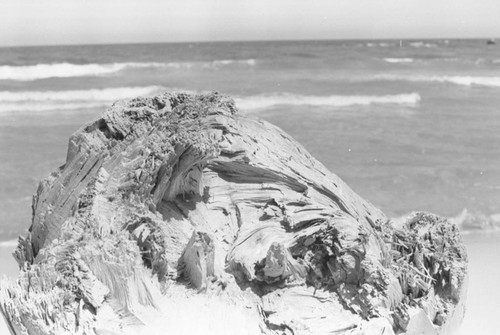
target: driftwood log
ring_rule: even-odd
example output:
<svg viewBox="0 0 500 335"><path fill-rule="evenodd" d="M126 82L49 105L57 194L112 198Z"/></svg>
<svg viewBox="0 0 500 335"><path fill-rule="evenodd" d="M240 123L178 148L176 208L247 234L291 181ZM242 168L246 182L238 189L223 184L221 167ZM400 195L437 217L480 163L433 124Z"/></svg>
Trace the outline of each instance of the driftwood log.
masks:
<svg viewBox="0 0 500 335"><path fill-rule="evenodd" d="M428 213L414 213L401 222L392 222L378 209L357 195L340 179L330 172L287 134L267 122L239 115L232 99L216 94L196 95L166 93L160 96L116 102L96 121L80 129L69 140L66 163L40 183L33 201L33 217L29 235L20 238L15 254L21 270L15 282L3 281L0 286L0 308L12 334L368 334L451 334L463 318L467 276L467 257L458 229L446 220Z"/></svg>

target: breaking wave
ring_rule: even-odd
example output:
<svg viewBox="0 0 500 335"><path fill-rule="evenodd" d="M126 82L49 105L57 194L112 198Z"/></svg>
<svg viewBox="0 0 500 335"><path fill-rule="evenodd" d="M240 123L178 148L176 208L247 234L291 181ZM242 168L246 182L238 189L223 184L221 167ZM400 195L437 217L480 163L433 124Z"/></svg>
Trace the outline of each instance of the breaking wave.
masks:
<svg viewBox="0 0 500 335"><path fill-rule="evenodd" d="M151 96L164 92L166 88L159 86L147 86L145 87L124 87L100 89L57 91L22 91L18 92L0 91L0 113L17 112L25 111L30 112L39 112L61 110L69 110L95 108L105 106L119 99L126 99L141 96ZM243 110L255 110L273 107L279 105L344 107L356 105L388 104L415 105L422 99L418 93L409 93L407 94L385 95L340 95L320 96L285 94L246 96L235 97L235 101L238 107ZM177 89L168 89L175 91Z"/></svg>
<svg viewBox="0 0 500 335"><path fill-rule="evenodd" d="M0 244L0 248L13 248L17 246L18 245L18 241L16 240L8 240L6 241L1 241Z"/></svg>
<svg viewBox="0 0 500 335"><path fill-rule="evenodd" d="M30 81L34 80L52 78L64 78L88 76L99 76L106 75L118 72L128 68L151 68L163 66L165 64L159 63L121 63L99 64L82 64L82 65L67 63L57 63L55 64L41 64L26 66L0 66L0 80Z"/></svg>
<svg viewBox="0 0 500 335"><path fill-rule="evenodd" d="M24 111L37 112L56 110L69 110L90 108L94 108L107 105L116 100L121 99L133 98L139 96L150 96L161 92L165 89L160 86L148 86L144 87L125 87L101 89L79 90L57 91L24 91L18 92L0 91L0 113Z"/></svg>
<svg viewBox="0 0 500 335"><path fill-rule="evenodd" d="M471 86L476 85L483 86L496 87L500 87L500 77L489 77L467 76L444 76L442 77L431 77L431 81L442 82L446 82L453 83L459 85Z"/></svg>
<svg viewBox="0 0 500 335"><path fill-rule="evenodd" d="M500 87L500 77L474 76L410 76L388 75L380 75L375 77L375 79L380 80L390 80L399 81L397 80L416 82L427 82L450 83L465 86L481 86L496 87Z"/></svg>
<svg viewBox="0 0 500 335"><path fill-rule="evenodd" d="M42 64L23 66L8 66L6 65L0 66L0 80L29 81L52 78L64 78L94 76L103 76L113 74L130 69L189 69L193 68L208 69L217 69L230 66L236 66L253 67L257 63L255 59L244 59L240 60L228 59L223 60L217 60L205 62L171 62L167 63L151 62L139 63L135 62L121 63L97 64L98 63L84 64L61 63L47 64Z"/></svg>
<svg viewBox="0 0 500 335"><path fill-rule="evenodd" d="M410 63L414 61L414 59L412 58L384 58L384 61L390 63Z"/></svg>
<svg viewBox="0 0 500 335"><path fill-rule="evenodd" d="M496 214L488 215L481 213L468 211L467 209L463 209L461 213L454 217L448 219L455 224L463 230L467 231L482 230L495 230L500 228L500 213Z"/></svg>
<svg viewBox="0 0 500 335"><path fill-rule="evenodd" d="M304 105L311 106L322 106L343 107L355 105L388 104L417 105L421 99L419 93L410 93L408 94L386 95L377 96L363 95L348 95L312 96L285 94L277 95L263 95L235 98L237 106L243 110L254 110L267 108L278 105L289 105L300 106Z"/></svg>

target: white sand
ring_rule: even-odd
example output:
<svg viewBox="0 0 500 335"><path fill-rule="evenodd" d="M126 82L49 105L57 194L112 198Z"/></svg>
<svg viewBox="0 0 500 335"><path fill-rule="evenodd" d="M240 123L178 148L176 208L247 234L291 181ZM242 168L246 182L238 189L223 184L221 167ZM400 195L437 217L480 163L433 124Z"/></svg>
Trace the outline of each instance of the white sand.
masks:
<svg viewBox="0 0 500 335"><path fill-rule="evenodd" d="M5 335L9 335L10 333L9 329L8 328L7 324L3 316L1 314L0 316L0 334Z"/></svg>
<svg viewBox="0 0 500 335"><path fill-rule="evenodd" d="M11 277L15 277L18 272L18 266L12 255L14 250L17 245L17 240L8 241L0 242L0 278L4 275Z"/></svg>
<svg viewBox="0 0 500 335"><path fill-rule="evenodd" d="M485 335L490 335L499 334L498 329L500 329L500 319L497 312L500 311L500 231L481 231L471 233L464 236L465 241L469 257L469 284L465 317L461 328L460 335L480 334Z"/></svg>

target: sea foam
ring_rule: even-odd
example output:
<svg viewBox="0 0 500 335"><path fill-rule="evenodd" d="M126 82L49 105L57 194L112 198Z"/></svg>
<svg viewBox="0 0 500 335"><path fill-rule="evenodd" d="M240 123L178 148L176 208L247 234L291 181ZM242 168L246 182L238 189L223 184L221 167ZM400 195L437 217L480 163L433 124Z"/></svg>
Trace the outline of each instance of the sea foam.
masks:
<svg viewBox="0 0 500 335"><path fill-rule="evenodd" d="M147 86L145 87L122 87L102 89L77 90L57 91L22 91L18 92L4 91L0 91L0 113L24 111L35 112L40 112L54 110L68 110L92 108L108 105L115 100L122 99L133 98L139 96L151 96L159 93L165 90L162 86Z"/></svg>
<svg viewBox="0 0 500 335"><path fill-rule="evenodd" d="M492 87L500 87L500 77L494 76L450 76L446 75L440 76L433 76L415 75L411 76L391 75L377 75L372 79L379 80L399 81L422 82L427 82L450 83L465 86L475 86L473 85Z"/></svg>
<svg viewBox="0 0 500 335"><path fill-rule="evenodd" d="M218 69L231 66L246 67L253 67L258 62L254 59L224 59L220 60L193 62L170 62L166 63L152 62L133 62L100 64L95 63L85 64L60 63L48 64L43 64L20 66L8 66L6 65L0 66L0 80L29 81L52 78L64 78L94 76L102 76L115 74L121 71L133 69L181 69L188 70L193 68L208 69Z"/></svg>
<svg viewBox="0 0 500 335"><path fill-rule="evenodd" d="M464 231L485 230L496 230L500 228L500 213L488 215L478 212L471 212L464 208L461 213L453 217L449 218L449 220L458 226Z"/></svg>
<svg viewBox="0 0 500 335"><path fill-rule="evenodd" d="M343 107L357 105L390 104L415 105L419 103L422 97L417 93L411 93L407 94L385 95L338 95L322 96L300 95L284 94L251 96L247 97L240 97L235 99L237 106L243 110L254 110L267 108L279 105L308 106L320 106Z"/></svg>
<svg viewBox="0 0 500 335"><path fill-rule="evenodd" d="M410 63L414 61L414 59L410 58L384 58L384 61L390 63Z"/></svg>
<svg viewBox="0 0 500 335"><path fill-rule="evenodd" d="M460 85L470 86L474 85L494 87L500 87L500 77L473 76L446 76L442 77L431 77L431 81L444 82L448 82Z"/></svg>
<svg viewBox="0 0 500 335"><path fill-rule="evenodd" d="M59 91L22 91L18 92L4 91L0 92L0 101L5 102L11 102L34 101L38 102L51 101L73 101L92 100L107 101L131 97L131 96L148 95L161 89L161 86L147 86L145 87L122 87L102 89L77 90Z"/></svg>
<svg viewBox="0 0 500 335"><path fill-rule="evenodd" d="M54 64L41 64L25 66L0 66L0 80L30 81L34 80L52 78L63 78L89 76L99 76L106 75L118 72L128 68L140 68L157 67L163 65L160 63L121 63L99 64L86 64L56 63Z"/></svg>
<svg viewBox="0 0 500 335"><path fill-rule="evenodd" d="M0 248L13 248L17 246L18 244L18 240L9 240L5 241L1 241L0 244Z"/></svg>
<svg viewBox="0 0 500 335"><path fill-rule="evenodd" d="M160 93L168 89L161 86L148 86L144 87L124 87L101 89L54 91L22 91L18 92L0 91L0 113L24 111L35 112L41 112L55 110L69 110L95 108L108 105L115 100L132 98L139 96L150 96ZM343 107L355 105L388 104L415 105L419 103L421 99L420 95L416 93L389 95L335 95L325 96L297 95L288 93L284 94L245 96L235 97L236 105L243 110L252 110L268 108L280 105L309 106L320 106ZM169 89L175 91L185 91L187 90Z"/></svg>

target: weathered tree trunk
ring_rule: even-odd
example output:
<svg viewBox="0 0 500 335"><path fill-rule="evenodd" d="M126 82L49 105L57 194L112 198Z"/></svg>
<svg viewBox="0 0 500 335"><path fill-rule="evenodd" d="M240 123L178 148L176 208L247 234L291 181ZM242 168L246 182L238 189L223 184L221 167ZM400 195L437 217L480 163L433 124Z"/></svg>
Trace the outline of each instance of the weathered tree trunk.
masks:
<svg viewBox="0 0 500 335"><path fill-rule="evenodd" d="M449 334L462 319L467 273L467 257L457 228L445 220L431 214L415 213L402 224L392 224L380 210L358 196L341 180L330 172L287 134L267 122L238 115L232 99L213 93L205 95L170 94L115 103L100 119L78 131L70 138L66 163L41 183L33 200L33 222L28 236L20 239L15 255L21 269L17 282L1 282L0 305L13 334L202 334Z"/></svg>

